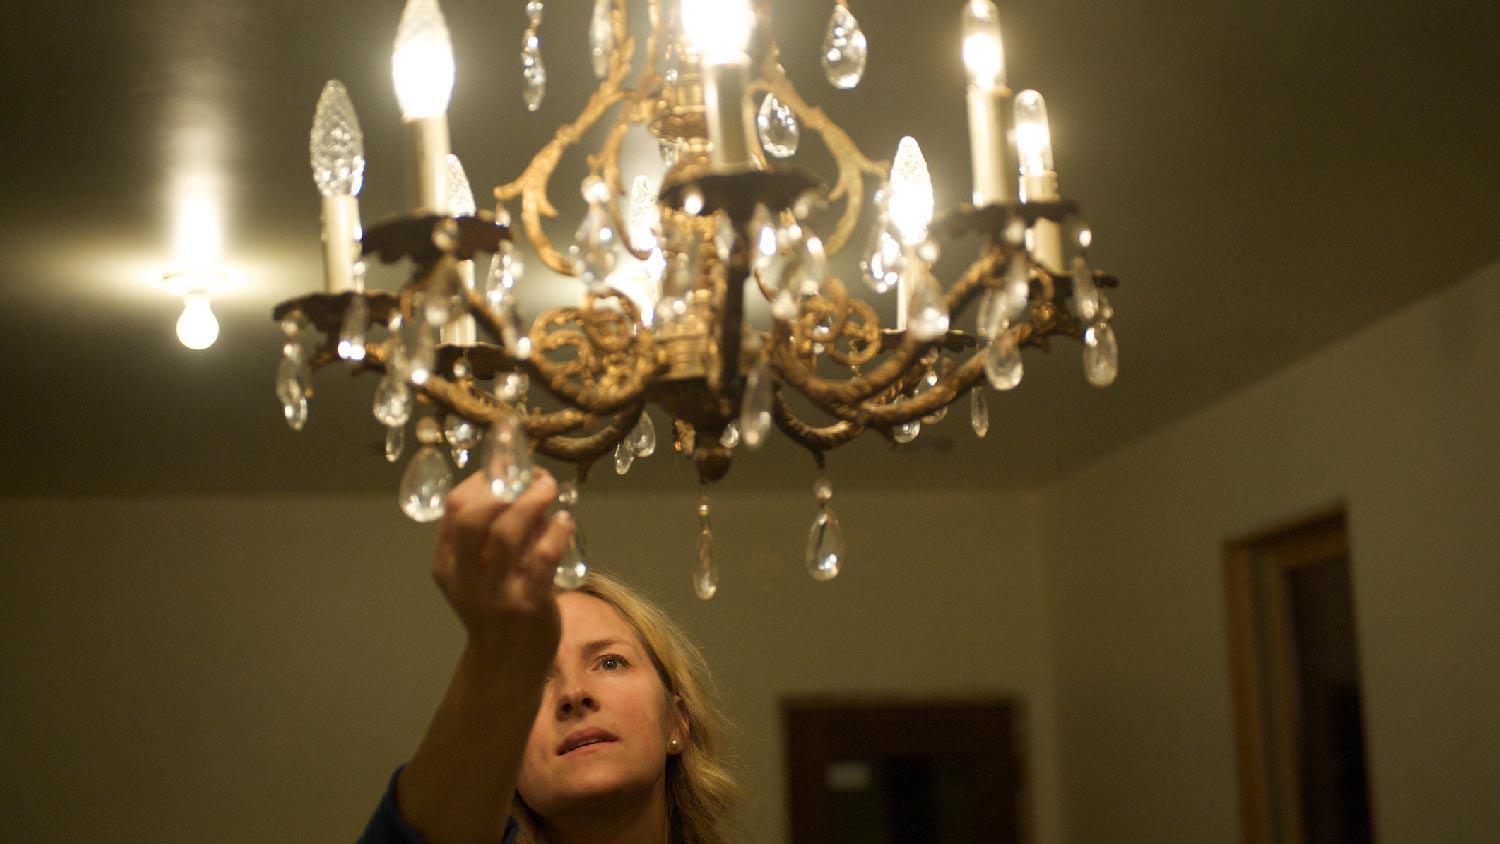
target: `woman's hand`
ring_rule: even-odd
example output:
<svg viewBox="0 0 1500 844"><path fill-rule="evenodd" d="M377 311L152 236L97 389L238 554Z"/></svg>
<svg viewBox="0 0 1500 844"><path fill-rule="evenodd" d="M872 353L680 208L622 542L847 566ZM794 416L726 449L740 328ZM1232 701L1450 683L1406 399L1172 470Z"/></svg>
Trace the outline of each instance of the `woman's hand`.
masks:
<svg viewBox="0 0 1500 844"><path fill-rule="evenodd" d="M575 528L570 515L564 511L548 518L547 509L557 496L557 484L548 472L536 468L531 485L511 504L502 503L491 494L483 473L474 473L448 495L432 564L432 575L467 631L470 654L495 664L541 672L552 662L561 630L553 586L554 572Z"/></svg>

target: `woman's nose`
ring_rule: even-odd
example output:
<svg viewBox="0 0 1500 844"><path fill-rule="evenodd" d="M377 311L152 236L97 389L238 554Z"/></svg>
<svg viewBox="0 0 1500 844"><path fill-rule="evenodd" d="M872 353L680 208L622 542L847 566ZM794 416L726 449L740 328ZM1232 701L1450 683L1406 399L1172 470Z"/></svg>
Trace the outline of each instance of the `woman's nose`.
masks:
<svg viewBox="0 0 1500 844"><path fill-rule="evenodd" d="M568 687L569 691L559 694L556 709L558 718L575 717L586 712L598 710L597 702L590 692L581 685L575 684Z"/></svg>

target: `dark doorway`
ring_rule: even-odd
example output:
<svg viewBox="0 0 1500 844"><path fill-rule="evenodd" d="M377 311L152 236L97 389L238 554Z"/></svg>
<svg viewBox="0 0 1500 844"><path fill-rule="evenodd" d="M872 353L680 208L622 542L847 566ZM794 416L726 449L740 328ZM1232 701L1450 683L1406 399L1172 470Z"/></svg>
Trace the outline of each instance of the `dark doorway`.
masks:
<svg viewBox="0 0 1500 844"><path fill-rule="evenodd" d="M926 844L1016 844L1024 840L1016 703L1009 701L934 703L885 703L803 700L783 703L786 730L793 844L903 844L917 840Z"/></svg>

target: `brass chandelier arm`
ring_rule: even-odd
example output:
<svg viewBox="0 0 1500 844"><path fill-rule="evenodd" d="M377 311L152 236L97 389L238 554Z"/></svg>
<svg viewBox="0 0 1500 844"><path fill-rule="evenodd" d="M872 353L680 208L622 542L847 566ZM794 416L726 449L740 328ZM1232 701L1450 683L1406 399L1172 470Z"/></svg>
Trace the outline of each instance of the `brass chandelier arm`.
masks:
<svg viewBox="0 0 1500 844"><path fill-rule="evenodd" d="M839 221L823 243L828 256L838 254L846 246L858 223L864 199L863 176L867 174L883 181L888 178L889 162L873 160L865 156L847 133L830 119L820 108L811 105L798 93L779 64L776 51L773 47L762 67L762 78L747 86L746 95L762 92L773 94L784 105L792 109L804 126L819 135L835 160L838 170L838 178L828 197L830 201L845 200L845 206Z"/></svg>
<svg viewBox="0 0 1500 844"><path fill-rule="evenodd" d="M773 394L772 419L780 430L790 438L811 452L821 461L821 454L852 440L863 432L864 426L848 420L841 420L831 425L816 427L809 424L797 416L783 394L777 389Z"/></svg>
<svg viewBox="0 0 1500 844"><path fill-rule="evenodd" d="M541 385L564 402L593 414L610 414L641 400L658 368L656 347L649 332L636 332L629 349L607 356L617 358L605 367L596 362L597 352L584 332L564 327L584 321L578 309L563 308L548 311L537 318L531 329L533 353L528 362ZM572 347L578 358L570 361L553 361L545 353ZM618 376L603 382L593 380L594 373L602 370Z"/></svg>
<svg viewBox="0 0 1500 844"><path fill-rule="evenodd" d="M602 428L592 434L582 437L555 435L538 438L533 434L534 447L537 451L549 457L574 464L578 467L579 479L585 479L589 467L595 460L613 450L635 426L644 408L644 402L639 403L616 415Z"/></svg>

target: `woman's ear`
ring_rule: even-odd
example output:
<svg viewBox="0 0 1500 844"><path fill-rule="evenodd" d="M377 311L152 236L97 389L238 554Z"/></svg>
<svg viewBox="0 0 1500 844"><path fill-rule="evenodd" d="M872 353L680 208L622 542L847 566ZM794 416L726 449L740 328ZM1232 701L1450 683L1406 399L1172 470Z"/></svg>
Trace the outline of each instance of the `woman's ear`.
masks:
<svg viewBox="0 0 1500 844"><path fill-rule="evenodd" d="M679 694L672 697L673 719L673 726L669 733L669 742L674 754L679 753L686 747L690 736L690 722L686 708Z"/></svg>

